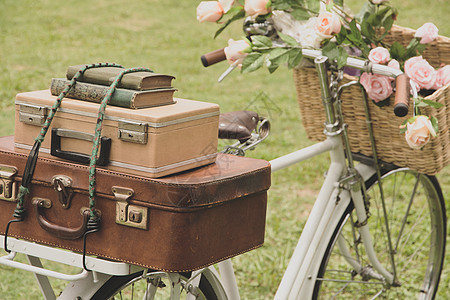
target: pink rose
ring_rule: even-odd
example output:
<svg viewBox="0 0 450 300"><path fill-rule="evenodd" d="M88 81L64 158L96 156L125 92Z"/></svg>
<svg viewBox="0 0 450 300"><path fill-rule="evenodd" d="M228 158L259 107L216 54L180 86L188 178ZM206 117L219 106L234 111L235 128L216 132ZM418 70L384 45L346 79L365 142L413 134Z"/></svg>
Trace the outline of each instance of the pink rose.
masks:
<svg viewBox="0 0 450 300"><path fill-rule="evenodd" d="M228 42L228 46L224 48L224 51L227 59L229 63L233 63L237 61L240 65L244 59L248 54L248 53L251 49L251 45L249 44L247 40L241 40L235 41L231 39Z"/></svg>
<svg viewBox="0 0 450 300"><path fill-rule="evenodd" d="M427 44L435 40L438 36L438 28L432 23L426 23L423 25L416 31L415 36L417 38L421 38L420 43L423 44Z"/></svg>
<svg viewBox="0 0 450 300"><path fill-rule="evenodd" d="M428 143L430 139L430 135L432 136L436 136L436 133L431 123L431 122L427 116L420 115L413 118L412 124L408 121L407 125L407 130L405 134L405 138L409 146L414 149L421 149L424 145Z"/></svg>
<svg viewBox="0 0 450 300"><path fill-rule="evenodd" d="M434 87L436 79L436 70L424 59L420 56L416 56L409 59L405 62L405 72L408 76L411 79L418 84L421 89L431 89Z"/></svg>
<svg viewBox="0 0 450 300"><path fill-rule="evenodd" d="M317 20L315 24L315 29L318 34L325 38L330 38L335 34L339 33L341 29L341 22L339 16L330 12L326 11L320 13Z"/></svg>
<svg viewBox="0 0 450 300"><path fill-rule="evenodd" d="M368 59L372 62L379 64L384 64L389 62L390 56L389 50L385 48L381 47L377 47L373 49L369 52L369 54Z"/></svg>
<svg viewBox="0 0 450 300"><path fill-rule="evenodd" d="M222 16L224 13L224 11L221 5L218 1L204 1L200 2L197 8L197 20L200 22L215 22L219 20Z"/></svg>
<svg viewBox="0 0 450 300"><path fill-rule="evenodd" d="M389 67L400 70L400 65L398 61L394 59L393 59L389 61L388 66Z"/></svg>
<svg viewBox="0 0 450 300"><path fill-rule="evenodd" d="M391 82L393 81L388 77L383 75L363 73L360 77L360 82L363 86L368 94L369 98L377 102L387 99L391 95L393 91Z"/></svg>
<svg viewBox="0 0 450 300"><path fill-rule="evenodd" d="M436 81L434 86L433 89L438 89L449 84L450 84L450 65L445 65L445 66L437 70L436 77Z"/></svg>
<svg viewBox="0 0 450 300"><path fill-rule="evenodd" d="M246 14L250 16L255 17L259 15L264 15L269 13L270 11L271 0L245 0L244 11L245 9Z"/></svg>

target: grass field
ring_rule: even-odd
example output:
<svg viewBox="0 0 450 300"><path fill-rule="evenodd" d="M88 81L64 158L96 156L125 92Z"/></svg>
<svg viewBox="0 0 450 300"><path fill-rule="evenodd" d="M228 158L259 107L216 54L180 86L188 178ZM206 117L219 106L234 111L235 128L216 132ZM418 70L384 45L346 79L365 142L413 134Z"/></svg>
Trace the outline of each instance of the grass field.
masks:
<svg viewBox="0 0 450 300"><path fill-rule="evenodd" d="M139 66L148 67L158 72L176 75L174 85L178 88L177 97L208 101L220 104L222 112L252 108L264 114L270 113L273 128L271 136L263 145L248 155L268 160L310 144L301 125L292 76L286 68L281 68L271 75L264 69L250 74L241 74L235 71L222 83L217 83L217 78L228 67L223 63L204 69L199 59L202 54L225 46L229 38L238 39L243 35L239 24L235 24L215 40L212 38L217 26L213 24L199 24L195 17L195 8L200 1L196 0L94 1L80 0L53 1L49 0L3 0L0 15L0 136L14 134L13 104L15 95L19 92L49 88L51 77L64 77L67 66L86 63L115 62L128 67ZM274 293L313 203L327 165L327 155L322 155L300 165L277 173L272 178L273 186L270 190L265 247L241 256L234 260L243 299L272 299ZM440 34L450 36L450 6L447 0L396 0L391 2L399 8L400 13L397 24L417 29L425 22L434 22L440 29ZM0 266L0 299L40 299L39 291L32 275ZM443 188L447 207L450 207L450 168L446 167L438 176ZM446 264L442 277L440 299L449 299L450 267ZM266 111L255 101L262 91L270 101L272 110ZM353 0L345 2L356 10L362 5L363 0ZM58 287L63 287L60 281L52 281Z"/></svg>

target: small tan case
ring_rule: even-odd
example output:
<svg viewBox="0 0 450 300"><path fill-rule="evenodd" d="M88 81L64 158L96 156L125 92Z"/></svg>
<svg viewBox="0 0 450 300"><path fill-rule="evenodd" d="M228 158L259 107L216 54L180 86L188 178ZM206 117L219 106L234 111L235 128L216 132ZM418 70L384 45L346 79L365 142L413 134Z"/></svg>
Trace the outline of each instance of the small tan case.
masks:
<svg viewBox="0 0 450 300"><path fill-rule="evenodd" d="M151 108L137 109L130 109L112 106L107 106L102 131L102 137L110 141L110 153L108 158L100 157L99 161L107 161L101 168L154 178L163 176L205 165L215 161L217 149L219 109L218 104L175 98L175 104ZM67 98L64 98L60 107L57 112L40 150L40 157L64 160L75 158L82 156L89 157L92 151L92 141L98 114L99 104ZM15 150L20 153L29 153L35 139L38 135L49 111L57 98L47 90L19 93L16 97L15 130Z"/></svg>

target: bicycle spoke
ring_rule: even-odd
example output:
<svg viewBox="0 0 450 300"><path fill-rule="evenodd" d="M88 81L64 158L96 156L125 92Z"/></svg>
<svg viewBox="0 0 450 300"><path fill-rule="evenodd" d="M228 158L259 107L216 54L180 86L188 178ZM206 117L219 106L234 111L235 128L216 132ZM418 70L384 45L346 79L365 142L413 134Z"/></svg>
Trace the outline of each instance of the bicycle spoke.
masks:
<svg viewBox="0 0 450 300"><path fill-rule="evenodd" d="M397 251L399 243L401 237L411 208L415 195L417 191L417 188L419 184L419 179L420 173L417 177L416 182L413 189L408 206L404 217L403 222L401 226L400 231L397 238L396 245L394 248L395 251Z"/></svg>

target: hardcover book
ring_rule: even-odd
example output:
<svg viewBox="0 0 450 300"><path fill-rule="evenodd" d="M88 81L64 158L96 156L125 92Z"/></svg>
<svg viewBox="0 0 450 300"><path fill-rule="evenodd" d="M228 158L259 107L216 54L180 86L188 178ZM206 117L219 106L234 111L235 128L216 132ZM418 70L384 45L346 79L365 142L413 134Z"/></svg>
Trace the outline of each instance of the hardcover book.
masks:
<svg viewBox="0 0 450 300"><path fill-rule="evenodd" d="M168 88L172 86L172 81L175 77L170 75L148 72L137 72L133 73L129 73L124 75L118 87L123 88L137 90L144 90L158 88ZM125 69L118 67L103 67L101 68L94 68L86 70L83 75L79 79L79 81L109 86L120 72ZM69 81L84 65L69 66L66 73L66 77Z"/></svg>
<svg viewBox="0 0 450 300"><path fill-rule="evenodd" d="M136 109L172 104L174 104L173 95L176 90L175 88L162 88L140 91L121 88L116 88L116 89L108 103L110 105ZM110 86L107 86L82 82L77 82L72 88L66 96L70 98L92 102L99 103L103 100ZM53 96L58 96L70 82L70 81L63 78L53 78L51 82L50 91Z"/></svg>

